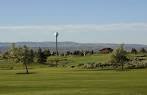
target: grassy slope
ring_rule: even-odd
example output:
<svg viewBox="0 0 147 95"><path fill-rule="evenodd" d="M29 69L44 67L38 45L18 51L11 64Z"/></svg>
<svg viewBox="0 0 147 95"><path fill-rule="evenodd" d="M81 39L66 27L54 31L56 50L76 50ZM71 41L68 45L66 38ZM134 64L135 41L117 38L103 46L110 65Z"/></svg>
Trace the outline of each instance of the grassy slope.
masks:
<svg viewBox="0 0 147 95"><path fill-rule="evenodd" d="M22 74L15 74L23 71L17 70L0 70L0 95L51 95L147 95L147 89L146 91L147 85L147 78L146 73L147 75L147 71L146 69L142 70L135 70L122 72L114 71L81 71L73 69L65 69L57 68L59 69L51 68L43 68L39 69L34 69L30 70L37 73L33 74L26 75Z"/></svg>

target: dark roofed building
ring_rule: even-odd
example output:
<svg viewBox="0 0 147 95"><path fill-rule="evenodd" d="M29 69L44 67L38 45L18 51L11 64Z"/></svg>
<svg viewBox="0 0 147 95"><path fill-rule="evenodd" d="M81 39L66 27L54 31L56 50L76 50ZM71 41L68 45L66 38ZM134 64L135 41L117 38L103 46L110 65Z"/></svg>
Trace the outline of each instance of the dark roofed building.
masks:
<svg viewBox="0 0 147 95"><path fill-rule="evenodd" d="M109 53L113 52L113 49L111 48L104 48L100 50L99 49L100 53Z"/></svg>

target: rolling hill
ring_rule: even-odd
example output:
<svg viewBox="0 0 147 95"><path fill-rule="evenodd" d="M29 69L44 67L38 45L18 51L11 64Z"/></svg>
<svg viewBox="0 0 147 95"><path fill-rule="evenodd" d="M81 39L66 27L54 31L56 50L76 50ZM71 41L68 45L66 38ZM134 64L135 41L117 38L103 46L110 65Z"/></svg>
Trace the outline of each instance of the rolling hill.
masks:
<svg viewBox="0 0 147 95"><path fill-rule="evenodd" d="M58 43L59 51L63 52L66 51L82 50L91 50L98 51L99 49L108 47L111 48L115 48L119 46L119 44L103 43L84 43L68 42L60 42ZM38 47L44 48L48 48L52 51L56 50L55 49L55 42L16 42L16 46L22 46L27 45L28 47L35 48L40 48ZM126 51L127 50L132 50L130 49L135 48L139 50L141 48L147 48L147 45L135 44L125 44ZM11 44L13 43L5 42L7 43L1 42L0 45L0 50L1 52L6 50L11 47Z"/></svg>

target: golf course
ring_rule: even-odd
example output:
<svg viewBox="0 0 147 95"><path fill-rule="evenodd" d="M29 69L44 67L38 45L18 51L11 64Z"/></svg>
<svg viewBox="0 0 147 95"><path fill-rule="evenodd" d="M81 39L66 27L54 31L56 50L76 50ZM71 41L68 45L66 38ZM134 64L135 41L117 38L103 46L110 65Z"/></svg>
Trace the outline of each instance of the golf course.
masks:
<svg viewBox="0 0 147 95"><path fill-rule="evenodd" d="M114 70L108 71L86 70L68 69L58 68L34 68L36 69L31 69L32 74L24 74L20 72L24 72L21 70L0 70L0 95L51 95L146 95L147 93L147 89L146 91L147 85L147 78L146 73L147 75L147 69L136 70L122 71L112 71Z"/></svg>
<svg viewBox="0 0 147 95"><path fill-rule="evenodd" d="M0 95L53 95L146 95L147 93L147 89L146 91L147 85L147 69L127 69L123 70L115 69L92 69L83 68L79 67L71 68L72 65L77 66L82 63L86 64L91 61L94 62L100 62L104 63L108 61L110 58L110 54L95 54L97 55L81 56L69 56L65 58L69 60L69 63L64 67L60 66L56 67L49 67L48 65L38 64L28 64L29 74L26 74L24 64L10 62L10 61L1 59L0 64ZM48 58L50 59L54 58L52 56Z"/></svg>
<svg viewBox="0 0 147 95"><path fill-rule="evenodd" d="M0 0L0 95L147 95L147 0Z"/></svg>

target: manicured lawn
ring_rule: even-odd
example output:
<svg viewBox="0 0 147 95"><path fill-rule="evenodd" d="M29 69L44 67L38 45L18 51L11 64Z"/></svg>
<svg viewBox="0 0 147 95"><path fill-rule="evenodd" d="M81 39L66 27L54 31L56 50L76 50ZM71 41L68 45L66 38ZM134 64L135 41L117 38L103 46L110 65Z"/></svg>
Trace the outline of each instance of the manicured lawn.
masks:
<svg viewBox="0 0 147 95"><path fill-rule="evenodd" d="M23 72L23 70L0 70L0 95L147 95L147 69L138 70L122 71L96 71L71 69L59 68L35 68L30 70L30 71L35 73L31 74L27 74L29 75L23 74L15 74Z"/></svg>
<svg viewBox="0 0 147 95"><path fill-rule="evenodd" d="M99 62L103 62L101 63L108 62L110 59L110 54L95 54L97 55L84 56L85 57L81 56L76 56L66 57L74 63L74 64L77 63L78 64L79 63L83 63L94 62L98 63Z"/></svg>
<svg viewBox="0 0 147 95"><path fill-rule="evenodd" d="M70 63L66 65L73 65L84 64L93 62L96 63L106 63L110 61L111 55L112 54L96 54L94 55L80 56L66 56L64 57L62 56L58 58L61 59L59 58L63 59L67 59L67 62ZM53 56L49 57L49 59L55 59L56 57L57 56Z"/></svg>

